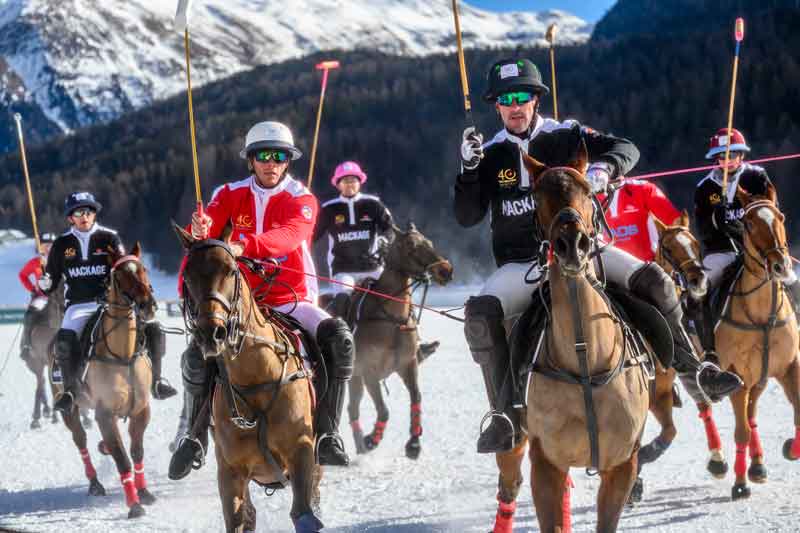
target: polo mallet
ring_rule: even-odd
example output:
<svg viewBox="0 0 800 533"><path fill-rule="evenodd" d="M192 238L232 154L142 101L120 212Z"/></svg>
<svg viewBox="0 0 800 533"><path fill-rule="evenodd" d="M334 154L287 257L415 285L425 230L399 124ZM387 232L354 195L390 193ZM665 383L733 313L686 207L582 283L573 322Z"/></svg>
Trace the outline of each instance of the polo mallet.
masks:
<svg viewBox="0 0 800 533"><path fill-rule="evenodd" d="M174 22L175 29L184 33L185 59L186 63L188 108L189 112L190 133L196 194L197 211L202 214L203 210L203 202L200 183L196 139L196 132L193 108L191 76L190 57L189 22L188 18L193 0L179 0Z"/></svg>
<svg viewBox="0 0 800 533"><path fill-rule="evenodd" d="M733 73L728 116L727 133L727 139L723 170L722 189L723 199L727 198L727 190L729 169L728 168L730 153L731 138L733 126L733 120L739 59L740 47L742 41L744 37L744 21L741 17L736 19L735 28L735 36L736 44L733 68Z"/></svg>
<svg viewBox="0 0 800 533"><path fill-rule="evenodd" d="M557 26L554 22L548 28L545 35L545 38L550 45L551 78L552 85L553 109L554 119L558 122L558 108L557 89L556 76L555 53L555 43L557 31Z"/></svg>
<svg viewBox="0 0 800 533"><path fill-rule="evenodd" d="M22 127L22 118L19 113L15 113L14 118L17 130L20 149L20 153L25 180L29 209L31 214L33 231L37 254L41 254L41 244L38 229L36 213L30 180L23 134Z"/></svg>
<svg viewBox="0 0 800 533"><path fill-rule="evenodd" d="M309 172L307 186L310 190L312 184L315 166L316 154L318 143L318 139L324 102L329 71L340 67L340 62L333 60L331 61L324 61L317 64L315 68L323 71L319 104L317 112L316 122L312 148Z"/></svg>
<svg viewBox="0 0 800 533"><path fill-rule="evenodd" d="M468 125L473 126L474 123L472 115L470 94L466 67L465 62L460 21L457 0L452 0L452 8L454 19L457 44L457 55L459 64L461 81L464 101L465 118Z"/></svg>

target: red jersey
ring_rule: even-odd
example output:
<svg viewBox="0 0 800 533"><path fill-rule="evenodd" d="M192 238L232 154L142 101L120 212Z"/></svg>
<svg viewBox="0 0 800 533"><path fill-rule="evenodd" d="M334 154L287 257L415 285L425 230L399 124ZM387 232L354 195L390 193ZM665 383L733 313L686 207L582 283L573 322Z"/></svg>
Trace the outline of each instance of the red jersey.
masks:
<svg viewBox="0 0 800 533"><path fill-rule="evenodd" d="M318 292L316 273L309 247L312 237L318 211L317 200L304 185L287 174L278 185L271 189L262 188L256 181L254 176L218 187L205 211L213 220L209 237L213 239L219 239L223 229L230 220L234 230L231 240L244 244L244 256L256 259L272 259L291 270L280 270L275 283L262 302L275 307L295 301L295 293L299 300L316 303ZM264 281L244 268L245 273L252 288L260 286Z"/></svg>
<svg viewBox="0 0 800 533"><path fill-rule="evenodd" d="M36 256L27 262L20 271L18 275L21 283L30 292L34 292L38 294L42 294L36 283L43 275L42 261L40 257Z"/></svg>
<svg viewBox="0 0 800 533"><path fill-rule="evenodd" d="M615 238L615 246L644 261L653 261L658 245L658 234L652 219L652 215L670 226L681 214L659 188L653 183L642 180L626 180L624 184L614 195L606 210L606 217ZM598 195L601 201L605 201L605 195Z"/></svg>

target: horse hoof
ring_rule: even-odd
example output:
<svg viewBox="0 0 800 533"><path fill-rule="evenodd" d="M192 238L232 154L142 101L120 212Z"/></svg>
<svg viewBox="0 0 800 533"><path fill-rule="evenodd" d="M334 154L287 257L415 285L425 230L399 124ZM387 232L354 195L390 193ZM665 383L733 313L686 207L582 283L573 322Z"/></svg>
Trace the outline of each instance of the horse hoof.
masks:
<svg viewBox="0 0 800 533"><path fill-rule="evenodd" d="M98 450L100 454L107 456L111 454L104 441L103 442L102 440L98 442Z"/></svg>
<svg viewBox="0 0 800 533"><path fill-rule="evenodd" d="M92 479L91 478L88 493L91 496L106 496L106 492L102 484L98 481L96 477Z"/></svg>
<svg viewBox="0 0 800 533"><path fill-rule="evenodd" d="M421 445L420 441L418 437L412 437L407 443L405 447L405 454L408 459L415 460L419 458L421 451Z"/></svg>
<svg viewBox="0 0 800 533"><path fill-rule="evenodd" d="M727 461L719 461L712 459L710 459L707 464L707 470L713 477L717 479L721 479L725 478L729 468Z"/></svg>
<svg viewBox="0 0 800 533"><path fill-rule="evenodd" d="M732 489L732 500L735 501L749 498L751 495L751 491L749 487L744 484L735 484Z"/></svg>
<svg viewBox="0 0 800 533"><path fill-rule="evenodd" d="M42 413L44 418L46 418L50 417L51 413L50 408L48 405L44 405L42 409Z"/></svg>
<svg viewBox="0 0 800 533"><path fill-rule="evenodd" d="M145 488L139 489L137 491L140 503L143 505L151 505L156 502L157 498Z"/></svg>
<svg viewBox="0 0 800 533"><path fill-rule="evenodd" d="M360 455L360 454L364 454L368 452L365 443L365 438L362 431L353 431L353 436L354 442L356 446L356 453Z"/></svg>
<svg viewBox="0 0 800 533"><path fill-rule="evenodd" d="M39 420L40 419L35 419L31 421L30 425L30 429L39 429L41 428L41 424Z"/></svg>
<svg viewBox="0 0 800 533"><path fill-rule="evenodd" d="M144 507L139 503L134 503L130 508L128 515L128 519L140 518L146 514Z"/></svg>
<svg viewBox="0 0 800 533"><path fill-rule="evenodd" d="M767 480L767 472L766 467L762 464L752 463L748 470L748 479L753 483L765 483Z"/></svg>
<svg viewBox="0 0 800 533"><path fill-rule="evenodd" d="M363 444L365 449L365 453L373 450L378 447L379 442L374 442L372 434L370 434L363 438Z"/></svg>
<svg viewBox="0 0 800 533"><path fill-rule="evenodd" d="M644 486L643 479L638 476L633 486L628 500L628 504L631 505L641 502L643 498Z"/></svg>
<svg viewBox="0 0 800 533"><path fill-rule="evenodd" d="M783 445L783 454L786 459L790 461L797 461L800 457L794 457L792 454L792 448L794 440L789 438Z"/></svg>
<svg viewBox="0 0 800 533"><path fill-rule="evenodd" d="M324 528L324 524L312 513L308 512L294 520L295 533L319 533Z"/></svg>

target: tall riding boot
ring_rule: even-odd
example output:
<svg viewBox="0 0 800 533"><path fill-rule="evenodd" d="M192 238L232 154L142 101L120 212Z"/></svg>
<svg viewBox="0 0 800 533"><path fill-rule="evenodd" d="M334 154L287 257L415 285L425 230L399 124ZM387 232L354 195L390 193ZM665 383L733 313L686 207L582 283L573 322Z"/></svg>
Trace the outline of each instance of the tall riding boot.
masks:
<svg viewBox="0 0 800 533"><path fill-rule="evenodd" d="M472 297L467 301L465 309L465 336L474 360L480 365L491 410L485 416L483 421L489 420L488 426L482 430L477 442L477 453L494 453L511 451L515 444L515 435L519 434L519 427L516 412L512 405L513 387L505 382L510 381L509 371L510 355L504 327L504 314L501 303L494 295Z"/></svg>
<svg viewBox="0 0 800 533"><path fill-rule="evenodd" d="M191 470L201 468L205 461L205 454L208 447L208 428L210 421L210 413L207 408L203 413L203 408L208 399L212 374L199 348L192 342L184 352L182 359L182 370L185 392L184 399L187 403L186 408L189 418L188 425L189 431L181 440L170 461L168 473L168 477L173 480L178 480L187 476Z"/></svg>
<svg viewBox="0 0 800 533"><path fill-rule="evenodd" d="M20 356L22 360L26 360L30 357L30 353L32 348L31 335L33 327L33 323L37 313L33 308L29 307L26 311L24 317L22 336L20 343Z"/></svg>
<svg viewBox="0 0 800 533"><path fill-rule="evenodd" d="M55 344L56 359L62 374L63 392L53 405L53 409L66 415L73 409L75 399L77 398L80 378L79 373L80 344L76 332L68 329L61 329L57 332Z"/></svg>
<svg viewBox="0 0 800 533"><path fill-rule="evenodd" d="M162 360L166 350L166 335L161 329L160 324L156 321L146 323L144 332L147 350L151 361L152 383L151 391L154 398L159 400L168 398L174 396L177 392L169 382L161 377L162 364Z"/></svg>
<svg viewBox="0 0 800 533"><path fill-rule="evenodd" d="M351 296L346 292L340 292L335 295L331 303L330 308L331 314L335 317L341 318L349 323L349 319L351 300Z"/></svg>
<svg viewBox="0 0 800 533"><path fill-rule="evenodd" d="M672 280L656 263L648 263L631 277L630 288L633 293L657 308L667 321L673 337L674 345L674 367L677 372L690 372L695 374L699 388L710 401L715 402L739 389L743 384L742 380L734 373L722 371L713 360L701 362L696 355L692 344L682 325L683 312Z"/></svg>
<svg viewBox="0 0 800 533"><path fill-rule="evenodd" d="M350 462L338 429L344 400L345 388L353 373L354 359L354 344L352 334L346 323L340 318L331 318L322 321L317 328L317 342L327 370L328 382L327 390L318 403L316 418L317 445L316 450L317 461L320 465L347 466Z"/></svg>

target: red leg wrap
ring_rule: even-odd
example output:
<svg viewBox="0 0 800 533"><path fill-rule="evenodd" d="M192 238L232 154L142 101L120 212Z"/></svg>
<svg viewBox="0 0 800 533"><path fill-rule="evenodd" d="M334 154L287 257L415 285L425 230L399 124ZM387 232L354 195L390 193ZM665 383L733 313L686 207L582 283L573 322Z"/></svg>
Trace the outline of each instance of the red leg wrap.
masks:
<svg viewBox="0 0 800 533"><path fill-rule="evenodd" d="M380 443L383 437L384 431L386 427L387 423L380 421L376 421L373 432L372 440L376 444Z"/></svg>
<svg viewBox="0 0 800 533"><path fill-rule="evenodd" d="M800 458L800 425L796 429L796 433L790 452L792 456L796 458Z"/></svg>
<svg viewBox="0 0 800 533"><path fill-rule="evenodd" d="M703 420L707 437L708 447L710 451L721 450L722 445L718 430L712 415L713 414L710 406L704 410L699 412L699 417Z"/></svg>
<svg viewBox="0 0 800 533"><path fill-rule="evenodd" d="M120 476L123 488L126 498L126 503L128 507L130 507L139 502L138 494L135 486L134 477L132 473L129 471L124 473Z"/></svg>
<svg viewBox="0 0 800 533"><path fill-rule="evenodd" d="M135 486L137 490L144 489L147 487L143 463L134 463L134 476Z"/></svg>
<svg viewBox="0 0 800 533"><path fill-rule="evenodd" d="M363 433L362 427L359 420L354 420L350 422L350 423L352 430L356 432Z"/></svg>
<svg viewBox="0 0 800 533"><path fill-rule="evenodd" d="M411 434L414 436L422 436L421 415L422 411L420 403L416 403L411 405Z"/></svg>
<svg viewBox="0 0 800 533"><path fill-rule="evenodd" d="M747 465L747 455L748 443L736 443L736 455L734 469L737 478L742 478L746 475Z"/></svg>
<svg viewBox="0 0 800 533"><path fill-rule="evenodd" d="M79 450L84 466L87 479L91 480L96 478L97 474L95 469L92 463L90 455L88 449L84 448L84 449Z"/></svg>
<svg viewBox="0 0 800 533"><path fill-rule="evenodd" d="M751 429L751 433L749 445L750 455L751 459L758 457L763 457L763 451L755 419L749 419L749 425Z"/></svg>
<svg viewBox="0 0 800 533"><path fill-rule="evenodd" d="M571 502L570 498L571 488L574 486L571 479L568 474L566 481L563 495L562 506L562 533L571 533Z"/></svg>
<svg viewBox="0 0 800 533"><path fill-rule="evenodd" d="M516 501L507 503L498 500L498 508L496 516L495 525L492 533L513 533L513 519L516 508Z"/></svg>

